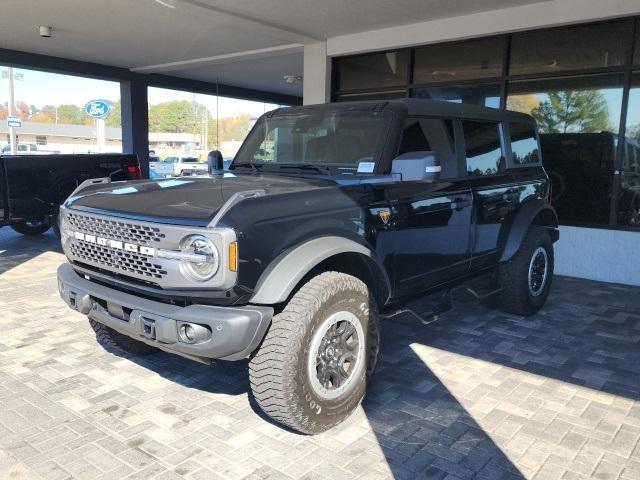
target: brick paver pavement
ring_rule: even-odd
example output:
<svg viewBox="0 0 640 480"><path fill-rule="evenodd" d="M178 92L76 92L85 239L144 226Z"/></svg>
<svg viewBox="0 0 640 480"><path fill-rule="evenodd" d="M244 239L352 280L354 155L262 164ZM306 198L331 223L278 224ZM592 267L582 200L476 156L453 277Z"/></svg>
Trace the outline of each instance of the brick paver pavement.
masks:
<svg viewBox="0 0 640 480"><path fill-rule="evenodd" d="M258 412L249 392L245 362L205 366L163 353L140 359L99 348L85 317L70 311L58 298L54 271L63 258L52 235L29 239L2 228L0 240L0 477L10 479L175 479L321 479L500 478L569 479L586 478L640 480L640 289L558 277L545 310L529 320L474 305L462 305L436 323L425 325L408 313L382 322L383 345L379 367L364 405L343 425L316 437L298 435L276 426Z"/></svg>

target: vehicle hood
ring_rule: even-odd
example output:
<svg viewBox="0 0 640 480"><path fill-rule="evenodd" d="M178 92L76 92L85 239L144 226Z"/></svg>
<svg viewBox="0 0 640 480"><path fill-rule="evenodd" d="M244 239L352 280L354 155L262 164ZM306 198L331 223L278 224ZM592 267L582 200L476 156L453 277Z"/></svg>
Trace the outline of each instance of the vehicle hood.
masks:
<svg viewBox="0 0 640 480"><path fill-rule="evenodd" d="M227 173L222 177L187 177L157 180L147 180L111 183L92 186L70 196L65 203L65 207L81 210L139 219L146 219L162 223L201 225L207 225L223 204L236 193L249 191L260 190L266 195L280 195L289 193L328 188L337 188L338 183L328 178L306 177L296 175L240 174Z"/></svg>

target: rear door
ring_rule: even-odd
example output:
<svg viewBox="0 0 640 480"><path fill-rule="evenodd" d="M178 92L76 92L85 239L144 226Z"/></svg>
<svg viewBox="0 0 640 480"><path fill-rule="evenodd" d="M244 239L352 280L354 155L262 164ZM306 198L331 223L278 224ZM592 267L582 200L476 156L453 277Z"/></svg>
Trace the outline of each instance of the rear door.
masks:
<svg viewBox="0 0 640 480"><path fill-rule="evenodd" d="M470 251L470 234L472 195L461 170L456 145L454 121L447 119L423 118L409 118L405 125L398 155L415 151L434 151L438 153L442 167L440 181L401 182L389 191L397 217L395 237L395 259L396 287L398 294L403 295L416 293L465 274L469 271Z"/></svg>
<svg viewBox="0 0 640 480"><path fill-rule="evenodd" d="M462 120L460 129L464 144L465 158L468 182L473 192L473 222L471 254L471 269L480 269L493 264L496 259L500 232L502 224L516 208L520 190L513 186L513 179L506 167L506 147L503 142L502 127L500 122L481 120Z"/></svg>

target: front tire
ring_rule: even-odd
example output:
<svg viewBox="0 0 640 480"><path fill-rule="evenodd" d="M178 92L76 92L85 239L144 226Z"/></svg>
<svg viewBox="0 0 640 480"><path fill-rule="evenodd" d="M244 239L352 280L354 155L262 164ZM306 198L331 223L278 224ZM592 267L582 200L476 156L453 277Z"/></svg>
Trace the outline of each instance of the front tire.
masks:
<svg viewBox="0 0 640 480"><path fill-rule="evenodd" d="M96 338L99 344L108 350L113 349L117 349L126 353L137 355L148 355L158 352L158 349L139 341L133 339L116 331L97 321L89 319L90 324L96 335Z"/></svg>
<svg viewBox="0 0 640 480"><path fill-rule="evenodd" d="M507 262L499 266L498 271L499 280L502 287L498 300L499 306L502 310L519 315L528 316L535 314L545 303L551 287L554 267L554 253L551 238L546 228L534 225L530 229L518 252Z"/></svg>
<svg viewBox="0 0 640 480"><path fill-rule="evenodd" d="M339 272L325 272L313 278L296 293L282 312L274 317L270 328L261 346L250 362L249 369L252 392L260 408L274 420L302 433L313 434L323 432L340 423L354 411L364 396L367 382L375 368L379 347L379 332L377 308L365 284L356 278Z"/></svg>
<svg viewBox="0 0 640 480"><path fill-rule="evenodd" d="M35 236L40 235L48 231L50 227L50 223L43 221L32 222L30 221L20 221L10 225L13 230L21 234L28 236Z"/></svg>

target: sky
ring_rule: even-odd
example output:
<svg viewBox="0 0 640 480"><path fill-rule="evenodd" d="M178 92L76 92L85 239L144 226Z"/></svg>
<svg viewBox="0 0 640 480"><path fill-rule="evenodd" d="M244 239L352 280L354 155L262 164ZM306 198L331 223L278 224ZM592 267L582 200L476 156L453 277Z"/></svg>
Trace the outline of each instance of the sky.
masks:
<svg viewBox="0 0 640 480"><path fill-rule="evenodd" d="M88 101L96 99L105 99L116 103L120 98L120 87L118 82L109 81L15 68L14 73L21 73L24 79L14 81L15 100L39 107L46 105L74 104L83 107ZM220 118L246 114L257 117L267 111L277 108L277 105L220 97L218 104ZM150 87L148 93L150 105L173 100L194 100L207 106L214 117L216 110L216 97L212 95L204 95L181 91L156 88ZM8 78L0 78L0 105L8 101ZM0 72L7 72L6 67L0 65Z"/></svg>

